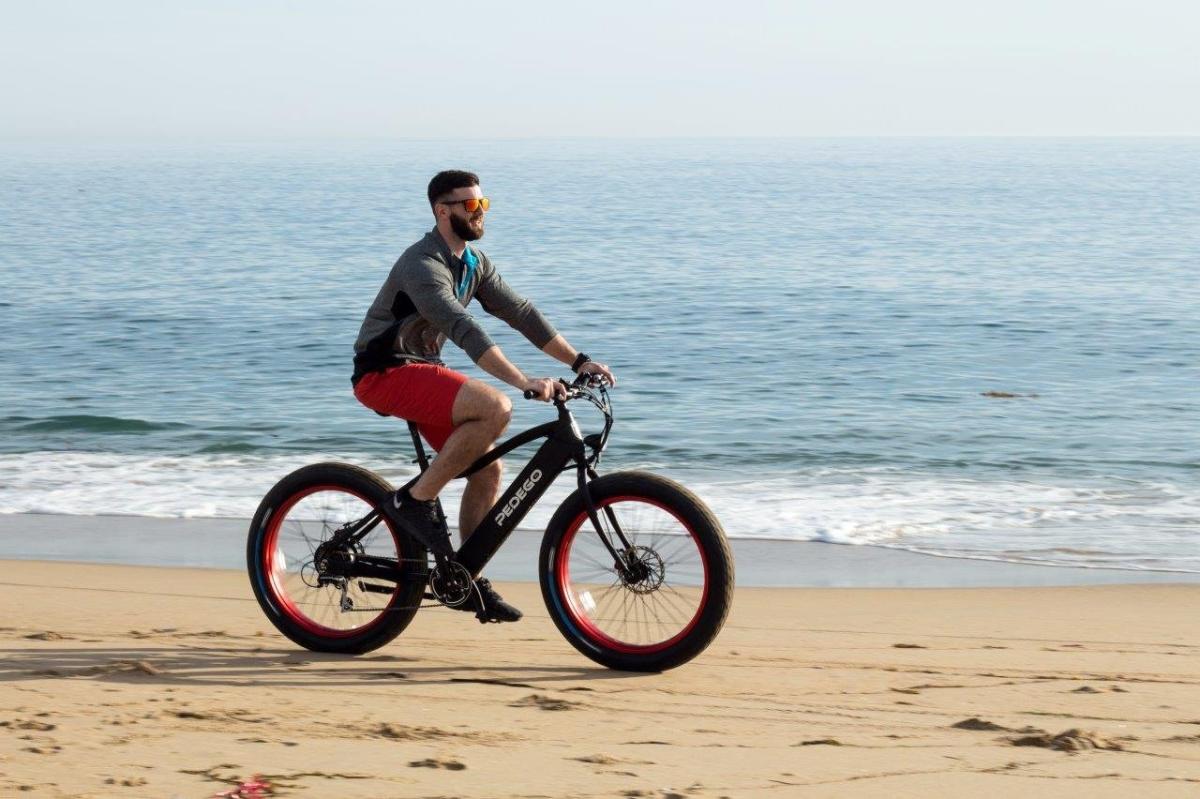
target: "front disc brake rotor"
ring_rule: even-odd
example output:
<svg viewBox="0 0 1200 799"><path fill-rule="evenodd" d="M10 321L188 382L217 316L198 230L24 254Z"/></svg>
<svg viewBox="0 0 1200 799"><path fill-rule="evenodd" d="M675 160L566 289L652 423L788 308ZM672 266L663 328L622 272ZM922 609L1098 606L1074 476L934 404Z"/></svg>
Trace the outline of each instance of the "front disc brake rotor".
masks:
<svg viewBox="0 0 1200 799"><path fill-rule="evenodd" d="M628 558L631 563L630 570L630 576L623 580L624 585L635 593L646 594L656 591L662 584L665 578L665 565L660 555L653 549L643 546L634 546L629 551Z"/></svg>

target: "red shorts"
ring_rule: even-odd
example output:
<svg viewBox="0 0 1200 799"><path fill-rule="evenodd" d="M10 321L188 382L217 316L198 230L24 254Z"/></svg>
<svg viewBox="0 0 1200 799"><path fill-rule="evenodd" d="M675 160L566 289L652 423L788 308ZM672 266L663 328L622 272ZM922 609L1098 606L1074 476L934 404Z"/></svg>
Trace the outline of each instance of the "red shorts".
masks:
<svg viewBox="0 0 1200 799"><path fill-rule="evenodd" d="M452 419L452 408L458 392L468 379L465 375L442 366L419 363L411 363L379 372L372 372L363 376L354 387L355 396L365 406L378 412L416 422L423 437L436 451L440 451L455 428Z"/></svg>

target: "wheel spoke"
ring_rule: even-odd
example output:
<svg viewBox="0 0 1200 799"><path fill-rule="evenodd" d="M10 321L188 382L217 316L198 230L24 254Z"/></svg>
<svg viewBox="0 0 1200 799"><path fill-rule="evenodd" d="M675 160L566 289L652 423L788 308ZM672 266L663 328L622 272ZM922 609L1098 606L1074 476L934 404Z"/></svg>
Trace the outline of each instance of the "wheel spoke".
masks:
<svg viewBox="0 0 1200 799"><path fill-rule="evenodd" d="M341 609L341 589L332 583L317 587L318 576L314 562L316 550L331 539L334 531L372 511L371 503L344 487L329 485L304 490L282 504L271 521L263 548L270 592L289 620L312 634L339 637L356 634L379 622L391 603L376 598L367 598L351 577L346 594L353 604L351 612ZM398 540L385 520L360 545L364 552L400 561ZM340 553L330 552L327 556L335 559Z"/></svg>
<svg viewBox="0 0 1200 799"><path fill-rule="evenodd" d="M696 537L678 515L651 501L636 497L620 497L600 502L610 510L632 547L624 556L631 559L631 571L618 573L587 517L583 515L565 538L560 554L571 616L588 635L617 650L637 651L665 646L688 630L699 615L704 590L681 592L674 585L703 588L708 573ZM608 511L600 510L601 527L618 542Z"/></svg>

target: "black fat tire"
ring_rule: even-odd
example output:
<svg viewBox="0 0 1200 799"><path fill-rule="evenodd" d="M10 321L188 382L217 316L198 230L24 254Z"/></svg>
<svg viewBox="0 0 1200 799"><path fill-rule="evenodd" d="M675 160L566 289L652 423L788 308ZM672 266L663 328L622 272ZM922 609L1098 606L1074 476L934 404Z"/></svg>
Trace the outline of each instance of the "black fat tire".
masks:
<svg viewBox="0 0 1200 799"><path fill-rule="evenodd" d="M604 475L588 484L594 501L623 496L643 497L657 502L673 510L691 529L708 562L708 596L700 616L686 637L664 650L647 655L623 653L607 647L577 629L568 616L557 582L555 566L559 548L571 525L587 509L582 494L577 488L556 511L546 529L539 557L539 573L543 598L550 615L560 632L580 653L605 666L619 670L646 672L658 672L679 666L693 659L709 646L721 629L731 606L734 586L734 561L720 522L700 499L678 483L648 472L624 471Z"/></svg>
<svg viewBox="0 0 1200 799"><path fill-rule="evenodd" d="M277 508L285 507L290 498L306 489L323 485L343 487L358 494L376 507L388 499L395 490L387 481L365 469L342 463L322 463L304 467L284 477L268 492L260 504L249 529L247 549L247 562L251 585L260 606L273 625L285 636L302 647L313 651L352 654L369 652L385 645L397 637L412 620L421 602L425 581L413 578L401 585L381 619L356 636L334 638L315 634L299 624L278 607L266 593L263 544L272 512ZM396 536L403 560L425 563L427 559L426 549L403 533Z"/></svg>

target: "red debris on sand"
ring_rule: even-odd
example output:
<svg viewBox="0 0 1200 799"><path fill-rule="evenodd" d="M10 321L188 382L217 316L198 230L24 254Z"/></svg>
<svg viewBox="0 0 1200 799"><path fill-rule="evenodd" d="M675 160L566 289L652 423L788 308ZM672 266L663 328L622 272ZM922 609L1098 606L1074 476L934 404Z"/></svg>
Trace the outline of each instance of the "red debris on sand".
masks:
<svg viewBox="0 0 1200 799"><path fill-rule="evenodd" d="M274 790L270 783L255 775L251 780L242 782L236 787L226 791L214 794L212 799L261 799L274 794Z"/></svg>

